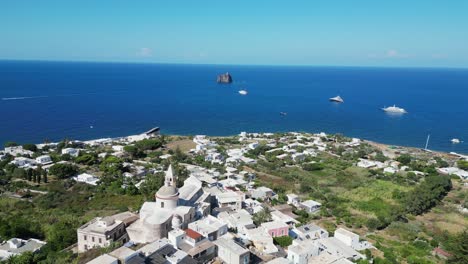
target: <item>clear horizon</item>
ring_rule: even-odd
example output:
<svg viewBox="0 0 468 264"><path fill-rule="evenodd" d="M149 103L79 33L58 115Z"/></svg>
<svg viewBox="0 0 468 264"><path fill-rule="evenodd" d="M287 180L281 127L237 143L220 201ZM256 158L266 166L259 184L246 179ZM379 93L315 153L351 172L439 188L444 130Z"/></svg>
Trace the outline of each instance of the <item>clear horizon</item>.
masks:
<svg viewBox="0 0 468 264"><path fill-rule="evenodd" d="M34 6L27 1L20 0L0 3L0 25L9 25L1 27L0 60L25 60L187 64L244 65L363 67L468 68L468 35L465 30L468 25L468 1L457 0L447 3L434 0L409 2L401 0L379 3L369 0L358 0L351 3L342 1L291 1L287 3L280 1L239 1L231 5L217 1L190 2L178 1L168 2L154 1L136 4L125 1L64 1L45 0Z"/></svg>

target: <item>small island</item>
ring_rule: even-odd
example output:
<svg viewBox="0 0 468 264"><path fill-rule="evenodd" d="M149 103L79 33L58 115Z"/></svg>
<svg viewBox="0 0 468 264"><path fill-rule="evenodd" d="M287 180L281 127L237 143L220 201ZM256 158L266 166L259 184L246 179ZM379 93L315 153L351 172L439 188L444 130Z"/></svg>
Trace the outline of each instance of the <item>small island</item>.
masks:
<svg viewBox="0 0 468 264"><path fill-rule="evenodd" d="M217 79L217 83L225 84L232 83L232 76L227 72L224 74L222 74L218 75Z"/></svg>

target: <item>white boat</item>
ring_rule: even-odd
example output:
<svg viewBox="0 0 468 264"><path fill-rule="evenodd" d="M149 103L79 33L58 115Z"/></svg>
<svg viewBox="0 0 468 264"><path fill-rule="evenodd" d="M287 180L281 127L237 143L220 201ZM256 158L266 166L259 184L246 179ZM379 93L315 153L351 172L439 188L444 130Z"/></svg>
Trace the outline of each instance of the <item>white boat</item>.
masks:
<svg viewBox="0 0 468 264"><path fill-rule="evenodd" d="M247 95L248 94L247 90L239 90L239 92L238 90L239 94L243 95Z"/></svg>
<svg viewBox="0 0 468 264"><path fill-rule="evenodd" d="M458 140L460 139L455 138L451 139L451 142L454 144L458 144L462 141Z"/></svg>
<svg viewBox="0 0 468 264"><path fill-rule="evenodd" d="M336 97L329 98L330 101L334 102L343 103L344 101L340 96L336 96Z"/></svg>
<svg viewBox="0 0 468 264"><path fill-rule="evenodd" d="M394 104L393 106L387 107L382 108L383 111L390 113L399 113L404 114L402 113L407 113L407 112L405 109L398 107L397 108Z"/></svg>

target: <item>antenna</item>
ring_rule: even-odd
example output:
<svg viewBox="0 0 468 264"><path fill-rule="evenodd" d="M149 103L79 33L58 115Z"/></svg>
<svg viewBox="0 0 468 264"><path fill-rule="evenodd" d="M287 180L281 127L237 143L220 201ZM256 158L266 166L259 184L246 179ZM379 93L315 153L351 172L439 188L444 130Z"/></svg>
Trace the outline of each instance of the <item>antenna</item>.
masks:
<svg viewBox="0 0 468 264"><path fill-rule="evenodd" d="M426 141L425 150L427 150L429 142L430 136L430 135L429 133Z"/></svg>

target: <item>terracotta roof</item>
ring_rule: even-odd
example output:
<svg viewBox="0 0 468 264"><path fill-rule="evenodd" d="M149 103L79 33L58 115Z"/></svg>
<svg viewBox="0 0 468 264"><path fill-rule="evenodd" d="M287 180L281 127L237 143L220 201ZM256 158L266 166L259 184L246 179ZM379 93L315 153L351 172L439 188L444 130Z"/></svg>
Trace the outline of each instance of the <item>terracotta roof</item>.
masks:
<svg viewBox="0 0 468 264"><path fill-rule="evenodd" d="M189 237L196 240L197 239L203 236L199 233L189 228L189 229L184 230L188 237Z"/></svg>

